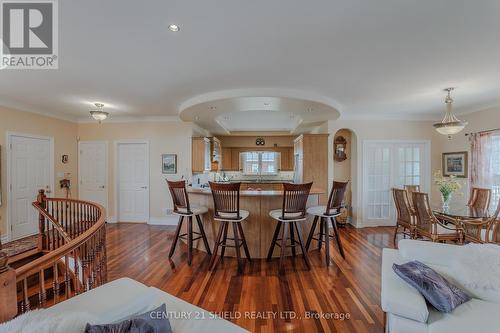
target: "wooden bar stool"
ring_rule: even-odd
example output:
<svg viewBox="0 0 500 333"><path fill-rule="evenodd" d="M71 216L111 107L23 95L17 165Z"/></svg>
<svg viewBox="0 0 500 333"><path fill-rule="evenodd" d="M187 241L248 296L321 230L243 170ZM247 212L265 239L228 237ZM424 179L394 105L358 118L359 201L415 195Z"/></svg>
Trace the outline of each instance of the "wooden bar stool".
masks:
<svg viewBox="0 0 500 333"><path fill-rule="evenodd" d="M269 212L270 216L277 221L277 223L269 251L267 257L267 261L271 260L275 245L280 246L280 252L279 273L283 272L283 264L286 247L292 248L292 256L296 256L295 246L300 246L302 251L303 257L308 270L310 270L310 262L305 248L302 241L301 230L298 229L297 222L306 222L306 206L312 184L312 182L305 184L295 184L283 183L284 192L282 209L273 210ZM287 226L290 234L290 238L288 238ZM288 239L290 239L290 245L286 244ZM295 231L297 236L297 240L295 240ZM280 239L278 237L281 231Z"/></svg>
<svg viewBox="0 0 500 333"><path fill-rule="evenodd" d="M188 265L191 265L192 260L193 244L194 240L202 239L207 253L211 255L210 247L209 246L200 216L208 212L208 208L206 207L190 205L188 196L185 185L185 181L168 181L167 181L173 202L173 214L178 215L179 219L175 234L175 237L169 252L169 259L173 256L179 238L187 240L188 246ZM187 233L180 234L184 218L188 218ZM195 217L199 228L199 232L193 231L192 223L193 221L193 216ZM199 235L195 238L193 238L193 234Z"/></svg>
<svg viewBox="0 0 500 333"><path fill-rule="evenodd" d="M247 260L251 263L251 259L245 238L241 224L249 216L249 212L245 210L240 210L240 200L239 193L241 183L219 183L209 182L214 202L214 220L221 222L215 243L210 265L210 270L214 270L219 260L224 257L225 249L227 247L235 248L236 255L238 266L238 273L242 273L242 268L240 260L240 247L243 247ZM227 238L228 228L231 223L233 231L233 238ZM218 248L221 247L221 253L217 261ZM234 245L227 244L227 240L233 241Z"/></svg>
<svg viewBox="0 0 500 333"><path fill-rule="evenodd" d="M345 259L345 255L342 246L336 221L336 217L341 214L340 210L344 197L345 192L348 182L334 182L332 188L327 204L327 206L316 206L308 208L307 213L315 216L311 228L306 245L306 250L308 250L312 239L318 240L318 250L321 250L323 241L325 243L326 265L330 266L330 252L329 243L330 237L335 237L329 233L329 220L331 221L339 251L342 257ZM319 234L315 234L315 230L318 220L320 218L320 230Z"/></svg>

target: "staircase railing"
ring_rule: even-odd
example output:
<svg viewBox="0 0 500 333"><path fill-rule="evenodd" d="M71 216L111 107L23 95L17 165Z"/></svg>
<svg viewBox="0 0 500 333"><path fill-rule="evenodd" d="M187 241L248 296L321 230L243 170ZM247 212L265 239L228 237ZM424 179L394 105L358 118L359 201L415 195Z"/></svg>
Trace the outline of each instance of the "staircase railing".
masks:
<svg viewBox="0 0 500 333"><path fill-rule="evenodd" d="M106 254L105 209L101 206L95 203L80 200L57 198L47 198L43 190L39 190L37 201L32 204L39 214L39 232L38 247L44 255L15 269L10 268L0 255L0 322L10 319L19 314L35 308L47 307L103 284L107 281L107 258Z"/></svg>

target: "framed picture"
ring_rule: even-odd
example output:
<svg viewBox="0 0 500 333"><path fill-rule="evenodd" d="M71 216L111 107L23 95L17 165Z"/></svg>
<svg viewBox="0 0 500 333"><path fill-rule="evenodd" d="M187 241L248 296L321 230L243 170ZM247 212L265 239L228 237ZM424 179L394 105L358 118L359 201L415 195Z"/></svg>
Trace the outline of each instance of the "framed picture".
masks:
<svg viewBox="0 0 500 333"><path fill-rule="evenodd" d="M162 173L165 174L176 174L177 172L177 155L175 154L162 154Z"/></svg>
<svg viewBox="0 0 500 333"><path fill-rule="evenodd" d="M468 152L451 152L449 153L443 153L442 163L443 175L444 177L453 176L465 178L468 176Z"/></svg>

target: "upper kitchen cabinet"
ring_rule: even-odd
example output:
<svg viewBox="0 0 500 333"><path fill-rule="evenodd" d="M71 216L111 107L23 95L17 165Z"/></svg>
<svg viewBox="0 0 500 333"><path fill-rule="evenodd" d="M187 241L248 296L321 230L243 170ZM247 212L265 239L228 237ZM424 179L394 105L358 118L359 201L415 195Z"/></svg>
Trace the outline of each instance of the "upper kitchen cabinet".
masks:
<svg viewBox="0 0 500 333"><path fill-rule="evenodd" d="M196 173L200 173L206 171L217 171L220 169L222 154L222 148L220 142L217 138L193 137L192 140L192 172Z"/></svg>
<svg viewBox="0 0 500 333"><path fill-rule="evenodd" d="M192 173L199 173L203 172L207 170L207 158L209 159L210 154L208 149L208 155L207 152L207 147L210 148L210 146L208 138L200 137L192 137ZM208 163L208 168L210 168L209 165Z"/></svg>
<svg viewBox="0 0 500 333"><path fill-rule="evenodd" d="M305 183L312 182L314 187L323 190L325 194L320 195L320 203L324 204L327 200L328 182L328 134L303 134L294 140L294 153L296 157L295 176L297 182Z"/></svg>

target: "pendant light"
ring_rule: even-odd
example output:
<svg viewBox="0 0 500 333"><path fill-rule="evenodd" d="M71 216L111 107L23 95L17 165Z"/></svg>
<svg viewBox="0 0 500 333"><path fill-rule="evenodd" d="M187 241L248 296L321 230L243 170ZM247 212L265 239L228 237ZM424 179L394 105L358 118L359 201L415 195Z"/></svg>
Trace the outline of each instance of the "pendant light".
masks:
<svg viewBox="0 0 500 333"><path fill-rule="evenodd" d="M453 100L451 97L451 92L455 89L450 87L443 90L448 93L445 99L446 109L446 113L442 121L433 125L437 132L443 135L448 135L448 139L452 137L450 136L458 133L463 130L468 123L464 121L459 120L453 113L452 106Z"/></svg>
<svg viewBox="0 0 500 333"><path fill-rule="evenodd" d="M100 123L108 117L109 113L104 111L103 110L104 104L100 103L95 103L97 110L90 111L90 115L96 120Z"/></svg>

